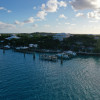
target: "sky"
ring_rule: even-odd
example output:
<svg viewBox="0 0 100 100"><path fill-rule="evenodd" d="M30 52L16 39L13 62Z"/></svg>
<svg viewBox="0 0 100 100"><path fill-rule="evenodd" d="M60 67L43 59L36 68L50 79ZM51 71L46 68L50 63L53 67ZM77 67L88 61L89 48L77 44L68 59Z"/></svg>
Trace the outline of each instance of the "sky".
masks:
<svg viewBox="0 0 100 100"><path fill-rule="evenodd" d="M23 33L42 32L48 32L59 33L63 32L63 33L82 34L100 34L100 0L0 0L0 33Z"/></svg>

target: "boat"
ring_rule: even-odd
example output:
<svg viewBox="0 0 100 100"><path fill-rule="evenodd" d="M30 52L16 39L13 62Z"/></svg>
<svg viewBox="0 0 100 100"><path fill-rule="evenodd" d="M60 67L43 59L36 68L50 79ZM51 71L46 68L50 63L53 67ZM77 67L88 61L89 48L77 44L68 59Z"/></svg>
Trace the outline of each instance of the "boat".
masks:
<svg viewBox="0 0 100 100"><path fill-rule="evenodd" d="M5 48L3 49L7 49L6 50L11 48L9 47L11 46L7 45L3 47Z"/></svg>
<svg viewBox="0 0 100 100"><path fill-rule="evenodd" d="M43 54L45 55L40 55L40 59L44 60L53 61L57 61L57 57L54 55L49 55Z"/></svg>
<svg viewBox="0 0 100 100"><path fill-rule="evenodd" d="M77 55L75 52L71 51L64 51L64 53L71 57L73 57Z"/></svg>
<svg viewBox="0 0 100 100"><path fill-rule="evenodd" d="M64 59L69 59L69 56L67 54L63 53L60 53L56 54L57 57L61 59L61 58Z"/></svg>

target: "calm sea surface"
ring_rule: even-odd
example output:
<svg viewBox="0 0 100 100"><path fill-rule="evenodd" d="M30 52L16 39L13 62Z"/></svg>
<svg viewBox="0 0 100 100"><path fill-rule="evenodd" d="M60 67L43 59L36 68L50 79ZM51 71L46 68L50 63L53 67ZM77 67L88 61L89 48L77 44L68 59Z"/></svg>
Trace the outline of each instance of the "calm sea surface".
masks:
<svg viewBox="0 0 100 100"><path fill-rule="evenodd" d="M64 61L62 65L60 61L60 60L57 62L51 62L40 60L39 59L39 53L36 53L36 59L33 59L33 58L32 54L27 54L26 53L25 58L23 53L14 52L10 50L6 51L4 55L2 50L0 50L0 100L100 100L100 57L82 57L82 56L74 58L73 59Z"/></svg>

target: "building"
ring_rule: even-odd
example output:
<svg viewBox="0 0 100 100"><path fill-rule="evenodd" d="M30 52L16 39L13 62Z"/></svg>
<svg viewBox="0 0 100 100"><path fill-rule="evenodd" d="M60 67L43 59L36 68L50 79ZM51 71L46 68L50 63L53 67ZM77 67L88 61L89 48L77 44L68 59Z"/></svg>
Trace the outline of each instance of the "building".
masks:
<svg viewBox="0 0 100 100"><path fill-rule="evenodd" d="M70 34L68 33L58 33L54 35L53 38L59 40L59 41L63 41L64 38L66 38L70 37Z"/></svg>
<svg viewBox="0 0 100 100"><path fill-rule="evenodd" d="M100 37L99 36L95 36L94 39L96 40L100 39Z"/></svg>
<svg viewBox="0 0 100 100"><path fill-rule="evenodd" d="M38 44L29 44L30 49L32 47L37 48L38 46Z"/></svg>
<svg viewBox="0 0 100 100"><path fill-rule="evenodd" d="M17 35L13 35L11 36L5 39L8 39L6 40L16 39L20 39L20 37L15 36Z"/></svg>

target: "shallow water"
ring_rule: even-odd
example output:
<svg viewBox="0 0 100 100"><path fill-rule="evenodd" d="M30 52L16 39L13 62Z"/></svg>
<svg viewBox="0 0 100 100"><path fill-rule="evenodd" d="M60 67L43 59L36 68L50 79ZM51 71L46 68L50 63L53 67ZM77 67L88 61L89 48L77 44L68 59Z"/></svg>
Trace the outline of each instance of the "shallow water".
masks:
<svg viewBox="0 0 100 100"><path fill-rule="evenodd" d="M54 62L39 60L39 55L40 54L36 53L36 57L34 60L32 54L27 54L26 53L25 58L23 53L14 52L10 50L4 52L6 53L4 55L2 50L0 50L0 100L100 100L100 57L85 57L79 56L81 57L76 57L70 60L63 61L63 64L61 64L60 59L58 62Z"/></svg>

